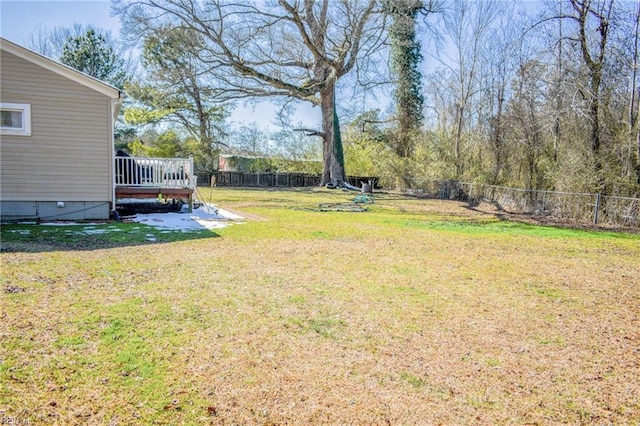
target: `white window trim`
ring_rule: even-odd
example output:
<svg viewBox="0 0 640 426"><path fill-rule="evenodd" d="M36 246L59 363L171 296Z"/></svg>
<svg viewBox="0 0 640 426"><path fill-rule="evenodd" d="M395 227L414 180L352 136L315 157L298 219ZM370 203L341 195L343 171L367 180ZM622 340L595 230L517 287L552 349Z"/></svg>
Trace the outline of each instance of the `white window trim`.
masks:
<svg viewBox="0 0 640 426"><path fill-rule="evenodd" d="M18 111L22 112L22 127L18 128L0 127L0 134L7 135L12 135L31 136L31 104L4 103L0 103L0 109L3 110L14 111Z"/></svg>

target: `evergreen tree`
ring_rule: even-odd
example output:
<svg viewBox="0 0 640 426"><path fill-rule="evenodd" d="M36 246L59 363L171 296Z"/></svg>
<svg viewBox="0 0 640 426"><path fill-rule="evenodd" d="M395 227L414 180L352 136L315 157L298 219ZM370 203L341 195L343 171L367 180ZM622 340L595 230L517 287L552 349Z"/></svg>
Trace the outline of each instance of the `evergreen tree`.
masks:
<svg viewBox="0 0 640 426"><path fill-rule="evenodd" d="M124 59L118 56L103 34L97 33L94 29L89 28L84 35L74 36L70 36L66 41L63 47L60 61L69 66L90 76L106 82L122 90L128 77L125 67L125 63Z"/></svg>

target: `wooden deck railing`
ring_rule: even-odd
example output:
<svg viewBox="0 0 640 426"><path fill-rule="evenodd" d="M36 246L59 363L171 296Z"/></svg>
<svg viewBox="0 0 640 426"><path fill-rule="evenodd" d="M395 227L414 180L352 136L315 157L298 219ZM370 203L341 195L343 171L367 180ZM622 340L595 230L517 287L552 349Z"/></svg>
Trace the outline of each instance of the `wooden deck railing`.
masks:
<svg viewBox="0 0 640 426"><path fill-rule="evenodd" d="M193 172L194 166L192 157L186 159L182 158L157 158L135 157L115 156L115 183L116 187L142 187L165 188L195 188L196 184L196 179Z"/></svg>

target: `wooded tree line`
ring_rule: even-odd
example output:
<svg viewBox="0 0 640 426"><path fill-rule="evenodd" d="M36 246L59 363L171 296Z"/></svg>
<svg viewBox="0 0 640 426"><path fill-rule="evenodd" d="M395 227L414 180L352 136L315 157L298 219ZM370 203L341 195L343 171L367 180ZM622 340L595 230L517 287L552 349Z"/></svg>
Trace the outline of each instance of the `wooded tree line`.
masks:
<svg viewBox="0 0 640 426"><path fill-rule="evenodd" d="M537 189L551 189L637 195L640 182L640 142L638 128L638 28L640 9L638 2L615 2L611 0L575 0L542 2L533 10L518 10L518 3L494 1L471 2L455 0L430 23L440 36L442 49L431 42L434 70L425 74L425 130L420 139L421 148L416 153L417 177L450 178Z"/></svg>
<svg viewBox="0 0 640 426"><path fill-rule="evenodd" d="M638 61L640 4L610 0L566 0L530 2L439 0L282 0L256 3L215 0L115 0L113 8L123 23L123 37L107 55L122 51L123 44L141 52L138 72L130 71L123 86L130 99L123 112L123 128L137 128L137 134L122 132L122 139L134 153L152 155L195 155L200 168L211 170L220 151L258 155L277 155L299 159L323 159L323 183L340 183L347 174L380 176L386 186L417 187L434 179L456 179L530 188L596 192L637 196L640 192L640 155ZM232 130L226 122L236 100L249 98L272 100L281 104L280 130L271 133L250 123ZM318 105L323 115L316 129L303 129L293 121L290 99ZM57 51L65 64L81 56L74 53L92 44L75 30ZM40 44L53 52L50 39L39 37ZM114 38L101 40L108 47Z"/></svg>
<svg viewBox="0 0 640 426"><path fill-rule="evenodd" d="M638 65L638 30L640 6L637 2L615 2L611 0L570 0L538 3L535 9L522 9L518 3L486 0L479 2L456 0L439 4L438 13L431 13L427 22L415 22L428 37L422 39L428 71L423 74L425 123L416 139L413 154L406 160L397 152L408 185L416 186L433 179L456 179L527 188L595 192L637 196L640 192L640 161ZM378 173L390 173L388 180L399 176L399 168L381 158ZM378 129L372 140L388 139L401 125L389 129Z"/></svg>

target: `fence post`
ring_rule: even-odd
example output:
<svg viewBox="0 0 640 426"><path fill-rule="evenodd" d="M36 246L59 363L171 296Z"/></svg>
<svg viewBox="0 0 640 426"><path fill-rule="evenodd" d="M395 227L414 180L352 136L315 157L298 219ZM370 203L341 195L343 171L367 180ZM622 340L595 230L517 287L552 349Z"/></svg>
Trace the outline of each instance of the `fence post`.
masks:
<svg viewBox="0 0 640 426"><path fill-rule="evenodd" d="M599 212L601 201L601 195L602 194L598 193L596 195L596 201L595 206L593 223L596 224L598 223Z"/></svg>

